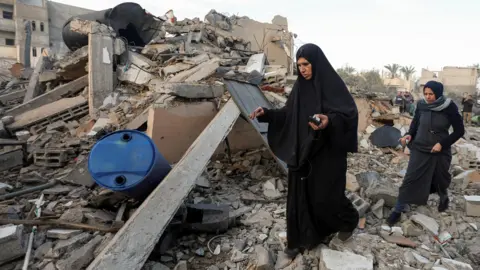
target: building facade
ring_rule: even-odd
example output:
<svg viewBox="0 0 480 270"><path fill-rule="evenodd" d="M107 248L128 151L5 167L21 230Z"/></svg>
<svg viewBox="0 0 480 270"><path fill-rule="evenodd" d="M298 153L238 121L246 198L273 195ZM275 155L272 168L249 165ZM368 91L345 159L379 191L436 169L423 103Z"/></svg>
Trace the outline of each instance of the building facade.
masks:
<svg viewBox="0 0 480 270"><path fill-rule="evenodd" d="M476 93L477 84L477 80L479 75L476 67L458 67L446 66L440 71L431 71L426 69L422 69L421 76L418 85L420 91L428 81L433 80L440 82L444 85L445 89L448 94L463 95L463 93L474 94Z"/></svg>
<svg viewBox="0 0 480 270"><path fill-rule="evenodd" d="M26 23L30 24L31 33L30 56L30 63L33 68L45 48L51 48L53 52L62 54L68 51L63 43L62 32L63 24L72 16L88 13L90 10L45 0L0 0L0 59L8 60L23 63L25 59Z"/></svg>

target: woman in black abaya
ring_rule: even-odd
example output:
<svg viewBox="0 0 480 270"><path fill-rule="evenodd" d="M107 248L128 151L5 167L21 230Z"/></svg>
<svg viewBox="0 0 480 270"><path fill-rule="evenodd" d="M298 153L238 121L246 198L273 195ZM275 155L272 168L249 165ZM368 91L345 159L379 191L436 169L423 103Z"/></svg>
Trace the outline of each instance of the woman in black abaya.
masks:
<svg viewBox="0 0 480 270"><path fill-rule="evenodd" d="M338 237L345 242L350 238L358 223L359 214L345 195L347 160L347 152L357 152L357 136L358 112L354 101L345 84L333 68L320 48L313 44L306 44L297 51L297 63L300 74L284 108L276 109L257 108L249 117L256 118L261 122L269 122L268 141L273 153L288 164L287 235L288 246L286 252L291 258L303 249L310 249L325 241L338 231ZM314 114L322 121L318 126L308 121Z"/></svg>

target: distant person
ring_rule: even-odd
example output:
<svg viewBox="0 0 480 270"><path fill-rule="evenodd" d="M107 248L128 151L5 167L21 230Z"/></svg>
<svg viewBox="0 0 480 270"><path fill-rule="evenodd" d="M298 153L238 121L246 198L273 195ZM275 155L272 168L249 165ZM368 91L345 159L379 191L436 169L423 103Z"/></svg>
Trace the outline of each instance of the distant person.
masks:
<svg viewBox="0 0 480 270"><path fill-rule="evenodd" d="M358 146L357 138L358 114L356 105L345 84L319 47L313 44L306 44L299 48L296 55L299 75L285 106L280 109L269 109L258 107L249 117L268 124L268 139L269 145L275 155L288 164L287 229L287 246L285 253L292 259L301 251L317 247L320 243L328 243L335 234L342 242L350 239L358 224L359 214L345 194L347 163L347 152L357 152ZM316 124L309 119L314 115L322 121Z"/></svg>
<svg viewBox="0 0 480 270"><path fill-rule="evenodd" d="M438 211L443 212L447 210L449 205L449 199L447 190L451 182L451 176L449 172L452 157L451 150L451 145L464 135L464 126L458 108L452 100L443 96L443 84L433 81L429 81L424 87L424 100L419 100L408 134L399 140L403 145L408 144L411 153L406 175L400 188L398 199L392 213L386 221L391 227L400 220L401 213L405 211L408 204L425 205L428 200L429 194L436 193L441 197L438 206ZM453 126L453 133L449 134L449 128Z"/></svg>
<svg viewBox="0 0 480 270"><path fill-rule="evenodd" d="M472 95L467 95L467 93L465 93L463 98L462 100L463 110L462 112L463 116L463 120L465 124L472 124L472 114L474 102Z"/></svg>

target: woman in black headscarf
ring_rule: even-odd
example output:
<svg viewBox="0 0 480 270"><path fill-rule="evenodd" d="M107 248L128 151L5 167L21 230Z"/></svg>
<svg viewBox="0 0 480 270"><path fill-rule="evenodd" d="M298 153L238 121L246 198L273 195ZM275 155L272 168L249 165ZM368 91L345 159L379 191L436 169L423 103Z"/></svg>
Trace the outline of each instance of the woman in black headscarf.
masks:
<svg viewBox="0 0 480 270"><path fill-rule="evenodd" d="M451 181L451 176L449 172L452 157L451 152L451 145L464 135L464 127L462 119L457 106L452 100L443 96L443 84L435 81L428 81L424 87L424 100L419 101L408 133L400 140L403 145L408 144L411 152L410 158L406 174L400 190L398 199L395 207L386 222L391 226L400 220L401 213L405 211L408 204L425 205L428 200L429 194L437 192L440 197L440 201L438 207L438 211L441 212L448 210L449 200L447 190ZM453 133L449 134L449 128L453 127Z"/></svg>
<svg viewBox="0 0 480 270"><path fill-rule="evenodd" d="M345 194L347 163L347 152L357 152L357 138L358 112L354 101L345 84L333 68L320 48L313 44L306 44L297 51L297 63L300 73L285 106L279 109L258 108L249 116L253 119L257 117L259 121L269 123L268 132L269 145L275 155L288 164L287 233L288 246L286 252L290 256L294 256L303 249L310 249L325 241L329 240L332 235L339 232L338 237L345 241L351 237L358 223L358 213ZM312 124L308 118L314 115L321 120L321 124Z"/></svg>

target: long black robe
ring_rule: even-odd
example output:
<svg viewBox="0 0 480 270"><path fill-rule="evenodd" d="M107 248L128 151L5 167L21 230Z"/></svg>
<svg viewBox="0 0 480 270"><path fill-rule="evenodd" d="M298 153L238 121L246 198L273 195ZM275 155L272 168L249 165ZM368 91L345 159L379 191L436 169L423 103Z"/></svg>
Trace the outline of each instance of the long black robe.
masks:
<svg viewBox="0 0 480 270"><path fill-rule="evenodd" d="M409 145L411 152L406 174L400 189L398 200L403 204L426 205L430 193L437 193L441 196L446 196L448 188L451 182L451 176L449 172L452 157L451 152L451 145L464 135L464 126L461 116L458 111L458 107L452 102L448 107L441 111L432 111L424 106L418 106L408 134L412 135L412 139ZM431 150L436 143L442 144L442 151L438 153L431 153ZM453 126L454 132L449 134L449 127Z"/></svg>
<svg viewBox="0 0 480 270"><path fill-rule="evenodd" d="M357 109L353 99L344 83L330 64L320 48L312 44L308 44L301 47L297 53L297 58L304 57L312 64L313 72L313 78L307 81L300 75L284 108L274 110L265 110L265 114L257 120L269 123L268 134L269 145L274 153L288 164L287 233L288 248L312 248L318 245L327 237L336 232L351 232L357 227L359 217L358 213L350 201L346 198L345 193L347 162L347 152L357 152L357 137L358 115ZM325 130L315 131L308 126L308 117L314 114L326 114L330 120Z"/></svg>

